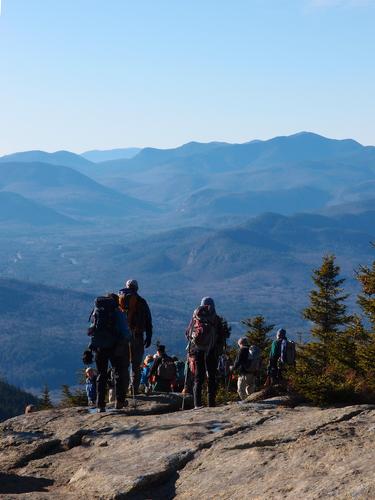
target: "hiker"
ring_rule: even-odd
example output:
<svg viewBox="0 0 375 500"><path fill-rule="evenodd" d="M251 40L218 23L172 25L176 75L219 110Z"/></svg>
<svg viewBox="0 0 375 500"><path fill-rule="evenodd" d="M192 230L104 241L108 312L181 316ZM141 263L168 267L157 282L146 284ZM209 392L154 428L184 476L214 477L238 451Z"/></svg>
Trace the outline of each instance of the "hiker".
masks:
<svg viewBox="0 0 375 500"><path fill-rule="evenodd" d="M95 354L95 359L97 370L97 399L96 403L98 412L105 412L106 404L105 398L108 374L108 363L111 363L114 375L115 408L120 409L127 405L126 396L126 389L129 383L129 348L130 334L126 316L119 307L119 297L115 294L108 294L107 296L99 297L95 300L95 307L90 316L91 323L87 333L91 336L91 341L88 349ZM90 357L87 350L84 354L84 363L90 362Z"/></svg>
<svg viewBox="0 0 375 500"><path fill-rule="evenodd" d="M152 381L152 390L156 392L171 392L171 386L175 383L176 377L176 367L174 362L172 358L166 354L165 347L164 345L159 345L157 349L157 355L156 360L154 357L154 362L150 371L149 379Z"/></svg>
<svg viewBox="0 0 375 500"><path fill-rule="evenodd" d="M208 395L208 406L212 407L216 406L216 374L218 363L218 358L222 354L225 343L225 336L221 320L216 313L214 300L209 297L203 297L201 304L194 312L186 333L186 336L188 340L189 364L194 380L193 392L195 409L202 408L202 388L204 381L207 375Z"/></svg>
<svg viewBox="0 0 375 500"><path fill-rule="evenodd" d="M97 379L95 370L91 367L87 367L85 371L86 376L85 385L86 393L88 401L88 405L91 406L95 406L96 404L96 400L97 396L96 392L96 379Z"/></svg>
<svg viewBox="0 0 375 500"><path fill-rule="evenodd" d="M144 349L150 347L152 336L152 319L149 307L145 299L138 294L138 282L133 279L126 281L125 287L119 291L120 303L120 309L126 313L131 334L130 349L130 360L132 367L132 384L134 393L138 395L141 375L141 366L144 353Z"/></svg>
<svg viewBox="0 0 375 500"><path fill-rule="evenodd" d="M245 337L241 337L238 341L239 350L233 366L230 371L238 371L237 390L238 394L241 400L245 399L254 391L255 387L255 373L251 369L252 360L249 348L250 347L248 339Z"/></svg>
<svg viewBox="0 0 375 500"><path fill-rule="evenodd" d="M151 355L147 355L144 361L143 366L141 371L141 375L140 386L147 395L151 390L149 378L150 374L150 371L154 362L154 357Z"/></svg>
<svg viewBox="0 0 375 500"><path fill-rule="evenodd" d="M273 342L271 346L268 368L268 376L270 377L270 381L272 385L282 382L282 374L283 368L286 363L286 359L288 342L286 335L286 330L282 328L277 331L276 338Z"/></svg>
<svg viewBox="0 0 375 500"><path fill-rule="evenodd" d="M176 392L182 392L184 388L185 380L185 362L181 360L179 360L176 356L172 356L172 358L175 364L176 368L176 379L174 384L173 385L173 391Z"/></svg>

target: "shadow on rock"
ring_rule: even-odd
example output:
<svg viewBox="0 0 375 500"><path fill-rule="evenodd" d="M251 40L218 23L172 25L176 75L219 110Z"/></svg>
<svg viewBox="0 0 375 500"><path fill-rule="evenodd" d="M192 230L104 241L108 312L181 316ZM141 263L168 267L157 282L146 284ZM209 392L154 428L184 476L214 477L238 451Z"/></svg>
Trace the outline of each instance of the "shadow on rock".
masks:
<svg viewBox="0 0 375 500"><path fill-rule="evenodd" d="M29 476L21 476L14 474L10 474L0 473L0 494L18 494L36 492L48 492L48 487L53 485L54 481L48 479Z"/></svg>

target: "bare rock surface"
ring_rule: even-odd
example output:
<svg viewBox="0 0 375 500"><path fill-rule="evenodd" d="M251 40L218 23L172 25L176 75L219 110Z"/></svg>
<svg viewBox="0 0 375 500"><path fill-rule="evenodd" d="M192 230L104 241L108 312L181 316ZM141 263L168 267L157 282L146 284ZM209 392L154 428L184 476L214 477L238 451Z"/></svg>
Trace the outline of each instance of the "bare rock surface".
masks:
<svg viewBox="0 0 375 500"><path fill-rule="evenodd" d="M291 408L280 405L280 398L274 397L262 402L235 403L215 408L180 411L181 397L176 394L144 398L138 397L136 410L131 406L124 411L94 414L83 408L43 411L10 419L0 425L0 498L50 499L118 499L122 498L137 499L217 499L344 498L366 499L375 498L375 406L365 405L331 409L304 407Z"/></svg>

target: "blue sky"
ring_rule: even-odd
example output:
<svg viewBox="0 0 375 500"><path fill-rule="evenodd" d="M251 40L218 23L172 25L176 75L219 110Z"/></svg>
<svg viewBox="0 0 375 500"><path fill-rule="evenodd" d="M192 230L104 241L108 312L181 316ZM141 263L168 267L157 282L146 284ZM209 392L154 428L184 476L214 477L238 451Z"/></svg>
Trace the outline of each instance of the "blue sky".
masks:
<svg viewBox="0 0 375 500"><path fill-rule="evenodd" d="M87 149L135 146L172 147L191 140L223 140L238 142L307 130L338 138L352 137L365 144L375 144L374 54L375 50L375 0L43 0L2 0L0 23L0 153L31 149L83 151Z"/></svg>

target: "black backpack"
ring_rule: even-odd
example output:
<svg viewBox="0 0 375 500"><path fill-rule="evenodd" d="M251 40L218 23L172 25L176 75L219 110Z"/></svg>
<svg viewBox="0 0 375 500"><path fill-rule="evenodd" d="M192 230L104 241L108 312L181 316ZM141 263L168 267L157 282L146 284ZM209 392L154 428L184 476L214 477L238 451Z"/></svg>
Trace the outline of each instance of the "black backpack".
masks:
<svg viewBox="0 0 375 500"><path fill-rule="evenodd" d="M111 348L115 345L118 335L117 336L116 319L116 312L118 308L118 303L113 297L101 297L96 297L94 308L89 318L91 322L90 326L88 330L88 334L91 338L90 347L93 351L99 348Z"/></svg>
<svg viewBox="0 0 375 500"><path fill-rule="evenodd" d="M164 381L173 382L176 378L177 372L175 363L171 357L167 356L162 356L160 363L157 370L157 377Z"/></svg>

